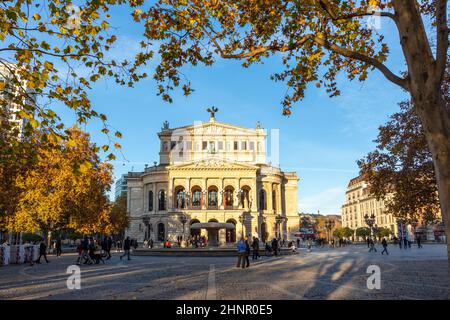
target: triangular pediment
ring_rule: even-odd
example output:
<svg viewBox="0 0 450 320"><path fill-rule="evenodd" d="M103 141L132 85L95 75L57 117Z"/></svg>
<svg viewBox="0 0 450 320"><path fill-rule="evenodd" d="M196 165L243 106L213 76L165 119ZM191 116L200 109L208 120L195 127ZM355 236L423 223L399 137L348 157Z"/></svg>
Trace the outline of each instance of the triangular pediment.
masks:
<svg viewBox="0 0 450 320"><path fill-rule="evenodd" d="M260 168L257 166L245 163L218 158L207 158L205 159L201 159L188 162L181 163L170 165L167 169L247 169L251 169L256 170Z"/></svg>
<svg viewBox="0 0 450 320"><path fill-rule="evenodd" d="M264 131L260 129L247 128L239 126L218 122L212 121L214 122L201 122L181 127L169 129L161 132L160 135L183 135L187 134L192 136L225 135L240 135L244 136L249 135L265 135Z"/></svg>

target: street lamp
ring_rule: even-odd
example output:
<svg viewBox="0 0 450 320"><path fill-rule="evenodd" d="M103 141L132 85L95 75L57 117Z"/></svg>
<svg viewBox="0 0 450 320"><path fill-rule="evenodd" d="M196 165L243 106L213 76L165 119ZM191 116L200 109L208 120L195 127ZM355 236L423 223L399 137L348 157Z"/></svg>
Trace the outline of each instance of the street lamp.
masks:
<svg viewBox="0 0 450 320"><path fill-rule="evenodd" d="M146 239L150 237L149 230L148 225L149 227L150 217L148 215L144 215L146 216L143 216L142 220L143 222L146 227L145 237Z"/></svg>
<svg viewBox="0 0 450 320"><path fill-rule="evenodd" d="M244 228L245 216L243 212L239 217L239 222L240 222L242 227L241 230L241 237L243 238L244 236L243 231L244 233Z"/></svg>
<svg viewBox="0 0 450 320"><path fill-rule="evenodd" d="M416 229L418 225L418 223L417 219L413 219L410 223L413 228L413 238L414 236L413 240L415 241L416 237Z"/></svg>
<svg viewBox="0 0 450 320"><path fill-rule="evenodd" d="M325 224L325 228L327 231L327 239L329 243L330 241L330 235L331 231L333 228L335 224L335 221L332 219L326 219Z"/></svg>
<svg viewBox="0 0 450 320"><path fill-rule="evenodd" d="M365 223L367 224L370 230L370 237L372 237L372 228L375 223L375 215L373 214L372 213L370 217L367 213L364 216Z"/></svg>
<svg viewBox="0 0 450 320"><path fill-rule="evenodd" d="M179 217L179 221L182 223L183 227L183 237L182 241L184 240L185 236L185 225L188 219L186 215L183 213L181 213ZM180 245L181 247L181 242Z"/></svg>

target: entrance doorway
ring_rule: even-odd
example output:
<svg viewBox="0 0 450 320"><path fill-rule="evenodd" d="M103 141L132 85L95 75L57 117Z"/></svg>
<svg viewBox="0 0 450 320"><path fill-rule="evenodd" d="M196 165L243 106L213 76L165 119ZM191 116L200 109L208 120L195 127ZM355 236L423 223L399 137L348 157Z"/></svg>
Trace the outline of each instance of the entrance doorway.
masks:
<svg viewBox="0 0 450 320"><path fill-rule="evenodd" d="M200 237L201 231L200 229L191 229L190 227L190 234L193 239L195 238L198 239ZM200 221L196 219L192 219L194 220L191 220L189 224L190 226L195 223L200 223Z"/></svg>
<svg viewBox="0 0 450 320"><path fill-rule="evenodd" d="M236 228L230 229L227 228L226 231L226 242L229 243L235 243L236 241ZM230 219L226 221L226 223L230 223L235 225L236 227L236 222L234 219Z"/></svg>
<svg viewBox="0 0 450 320"><path fill-rule="evenodd" d="M158 241L165 241L165 225L163 223L159 223L158 226Z"/></svg>

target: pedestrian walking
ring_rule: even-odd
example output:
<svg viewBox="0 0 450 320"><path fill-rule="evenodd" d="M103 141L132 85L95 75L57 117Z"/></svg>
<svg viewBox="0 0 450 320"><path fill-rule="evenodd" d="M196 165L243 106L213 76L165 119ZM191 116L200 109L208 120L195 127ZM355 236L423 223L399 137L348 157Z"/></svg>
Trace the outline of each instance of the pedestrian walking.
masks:
<svg viewBox="0 0 450 320"><path fill-rule="evenodd" d="M130 257L131 241L129 236L127 236L124 242L123 251L124 249L124 254L120 256L120 259L121 261L124 256L127 256L127 260L131 260Z"/></svg>
<svg viewBox="0 0 450 320"><path fill-rule="evenodd" d="M150 239L148 244L151 249L152 249L154 244L153 239Z"/></svg>
<svg viewBox="0 0 450 320"><path fill-rule="evenodd" d="M253 251L252 260L257 260L259 257L259 239L255 237L253 237L252 247Z"/></svg>
<svg viewBox="0 0 450 320"><path fill-rule="evenodd" d="M369 248L370 246L369 252L377 252L376 247L375 249L375 245L373 239L370 238L369 243Z"/></svg>
<svg viewBox="0 0 450 320"><path fill-rule="evenodd" d="M112 247L113 243L112 237L110 236L109 236L106 241L107 243L106 247L107 259L105 260L109 260L112 257L111 252Z"/></svg>
<svg viewBox="0 0 450 320"><path fill-rule="evenodd" d="M60 237L58 237L56 241L55 247L56 251L56 257L59 258L61 256L62 252L62 242Z"/></svg>
<svg viewBox="0 0 450 320"><path fill-rule="evenodd" d="M422 248L421 242L421 238L419 235L417 238L417 244L418 248Z"/></svg>
<svg viewBox="0 0 450 320"><path fill-rule="evenodd" d="M242 266L242 268L245 268L245 260L246 246L243 238L241 236L241 238L237 243L238 260L237 263L236 267L238 268Z"/></svg>
<svg viewBox="0 0 450 320"><path fill-rule="evenodd" d="M46 262L49 263L49 262L46 255L47 248L47 244L46 246L45 241L41 241L40 243L39 250L39 254L40 254L38 258L35 262L35 263L40 264L40 260L42 256L43 256Z"/></svg>
<svg viewBox="0 0 450 320"><path fill-rule="evenodd" d="M372 239L368 238L367 238L366 242L367 240L367 247L370 248L370 240Z"/></svg>
<svg viewBox="0 0 450 320"><path fill-rule="evenodd" d="M388 255L389 254L387 250L387 248L388 244L385 238L383 238L382 243L381 243L383 247L383 249L381 253L383 255L385 251L386 255Z"/></svg>
<svg viewBox="0 0 450 320"><path fill-rule="evenodd" d="M271 245L275 256L278 256L278 242L276 238L273 238Z"/></svg>

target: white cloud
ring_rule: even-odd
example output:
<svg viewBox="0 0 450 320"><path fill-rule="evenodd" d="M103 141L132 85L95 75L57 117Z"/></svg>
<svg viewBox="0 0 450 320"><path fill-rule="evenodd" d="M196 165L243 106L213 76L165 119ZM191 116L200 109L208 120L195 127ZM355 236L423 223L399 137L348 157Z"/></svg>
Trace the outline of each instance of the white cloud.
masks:
<svg viewBox="0 0 450 320"><path fill-rule="evenodd" d="M340 208L343 202L346 189L342 187L334 187L325 190L313 195L307 196L303 198L300 195L299 200L299 212L317 213L319 209L321 214L340 214Z"/></svg>

